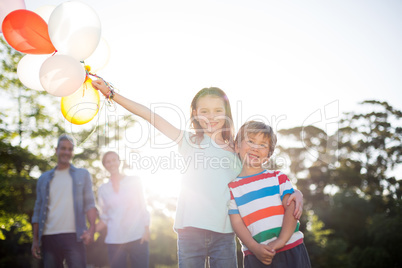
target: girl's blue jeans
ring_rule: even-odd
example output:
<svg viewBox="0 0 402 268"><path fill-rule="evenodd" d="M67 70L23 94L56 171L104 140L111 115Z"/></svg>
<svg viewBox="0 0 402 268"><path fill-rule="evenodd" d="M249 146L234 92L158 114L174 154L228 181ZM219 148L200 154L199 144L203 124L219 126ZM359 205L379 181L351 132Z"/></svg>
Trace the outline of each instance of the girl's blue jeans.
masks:
<svg viewBox="0 0 402 268"><path fill-rule="evenodd" d="M235 235L234 233L219 233L201 229L189 227L178 230L178 250L179 268L205 268L207 259L211 268L237 268L236 244Z"/></svg>

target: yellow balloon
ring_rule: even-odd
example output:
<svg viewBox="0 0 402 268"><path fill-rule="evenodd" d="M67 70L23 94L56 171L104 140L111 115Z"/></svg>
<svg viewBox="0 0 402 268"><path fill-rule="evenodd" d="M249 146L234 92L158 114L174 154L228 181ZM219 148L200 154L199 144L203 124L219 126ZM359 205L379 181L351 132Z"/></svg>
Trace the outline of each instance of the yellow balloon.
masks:
<svg viewBox="0 0 402 268"><path fill-rule="evenodd" d="M100 99L99 92L91 86L92 80L88 77L83 84L77 91L70 95L65 97L61 97L61 111L64 117L70 122L77 125L81 125L87 123L93 119L97 114L99 109Z"/></svg>

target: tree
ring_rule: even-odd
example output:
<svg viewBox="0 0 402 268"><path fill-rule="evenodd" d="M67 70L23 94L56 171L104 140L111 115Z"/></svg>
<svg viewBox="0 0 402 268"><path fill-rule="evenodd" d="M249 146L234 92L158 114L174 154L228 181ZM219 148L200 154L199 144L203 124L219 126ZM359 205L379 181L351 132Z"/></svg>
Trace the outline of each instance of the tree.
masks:
<svg viewBox="0 0 402 268"><path fill-rule="evenodd" d="M290 170L293 178L298 178L297 185L305 195L306 207L310 212L303 216L303 221L308 222L306 229L306 247L313 249L312 262L313 266L322 267L376 267L381 266L402 267L402 260L396 249L402 247L402 242L398 230L402 227L401 216L401 178L397 178L395 172L401 163L402 145L401 113L385 102L370 100L361 103L366 106L370 105L370 112L366 113L353 112L345 114L341 121L339 130L331 136L314 126L300 127L279 131L286 139L298 143L298 146L288 147L283 146L278 149L291 160ZM336 141L336 146L328 145Z"/></svg>
<svg viewBox="0 0 402 268"><path fill-rule="evenodd" d="M353 181L343 181L343 184L355 189L358 192L362 191L367 198L374 199L379 197L385 205L394 200L402 199L400 184L396 178L389 171L394 170L402 161L402 129L401 122L402 112L395 109L387 103L373 100L369 101L364 101L362 104L373 106L373 111L366 114L355 113L353 112L346 114L346 118L341 121L342 126L339 131L340 141L342 147L341 154L339 158L343 166L354 168L361 174L361 180ZM378 207L382 212L385 207ZM386 197L384 201L382 197Z"/></svg>
<svg viewBox="0 0 402 268"><path fill-rule="evenodd" d="M3 105L0 111L1 116L0 123L0 220L0 229L1 233L0 248L1 255L8 257L0 259L0 266L10 267L11 266L20 267L29 266L25 264L30 262L30 256L31 230L30 219L32 215L33 205L35 198L35 190L36 180L34 180L35 175L41 171L49 168L49 163L43 155L50 147L43 140L43 138L63 133L62 127L45 114L45 105L41 103L44 93L30 90L22 86L16 75L16 65L23 55L8 47L4 41L0 39L2 62L0 76L1 97L8 100L9 106ZM34 142L27 140L31 137Z"/></svg>

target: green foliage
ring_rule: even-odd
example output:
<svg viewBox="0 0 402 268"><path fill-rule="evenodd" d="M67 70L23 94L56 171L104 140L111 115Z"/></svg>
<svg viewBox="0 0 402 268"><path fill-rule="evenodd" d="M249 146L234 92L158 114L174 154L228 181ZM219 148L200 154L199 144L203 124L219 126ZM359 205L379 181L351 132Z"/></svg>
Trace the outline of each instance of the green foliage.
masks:
<svg viewBox="0 0 402 268"><path fill-rule="evenodd" d="M371 101L363 101L362 105L370 106L368 113L347 112L340 122L339 131L329 136L321 130L311 126L281 130L280 134L297 146L279 148L291 161L290 169L293 176L298 178L297 184L305 196L305 208L314 212L308 219L305 240L309 252L313 267L402 267L402 260L398 251L402 245L400 231L402 227L401 214L401 178L395 178L397 168L401 166L402 143L401 118L402 113L385 102ZM331 143L337 142L336 147Z"/></svg>
<svg viewBox="0 0 402 268"><path fill-rule="evenodd" d="M400 232L402 225L402 201L399 199L395 206L394 206L389 209L393 211L386 211L382 213L378 213L373 216L367 230L369 236L372 241L372 245L371 248L377 251L375 255L381 253L384 258L384 263L390 264L387 267L399 267L402 263L402 257L400 253L400 249L402 248L402 233Z"/></svg>
<svg viewBox="0 0 402 268"><path fill-rule="evenodd" d="M13 146L1 140L0 143L0 241L0 255L5 257L0 259L0 267L27 267L31 259L30 250L32 235L30 220L35 199L35 189L36 181L30 175L35 169L46 168L48 163L34 155L25 149L18 146Z"/></svg>
<svg viewBox="0 0 402 268"><path fill-rule="evenodd" d="M345 118L341 120L341 127L339 131L341 153L340 158L343 165L352 166L362 174L360 185L354 185L356 190L363 191L367 197L372 197L385 194L388 191L398 194L399 183L394 180L390 180L387 171L391 170L402 163L402 150L401 115L401 111L396 110L387 103L372 100L363 102L364 105L372 105L372 111L366 114L354 113L348 113ZM352 165L354 160L359 165Z"/></svg>
<svg viewBox="0 0 402 268"><path fill-rule="evenodd" d="M150 247L150 267L156 267L164 265L169 266L177 266L177 251L176 234L173 230L173 219L167 216L161 211L156 211L154 210L152 214L152 218Z"/></svg>
<svg viewBox="0 0 402 268"><path fill-rule="evenodd" d="M0 267L31 267L30 263L32 258L30 252L32 237L29 237L30 231L25 229L31 227L27 220L24 216L18 215L5 215L0 217L0 224L3 224L5 220L8 226L2 229L2 233L3 237L0 241L0 256L2 256L0 259Z"/></svg>
<svg viewBox="0 0 402 268"><path fill-rule="evenodd" d="M51 148L42 141L46 136L50 136L57 132L61 133L62 129L57 125L46 128L53 121L43 114L44 106L41 102L42 93L24 88L16 75L16 67L22 55L6 45L4 41L0 38L0 48L2 61L0 75L0 95L6 100L0 110L0 231L0 255L4 257L0 258L0 267L28 267L32 258L30 252L32 233L30 222L35 198L36 175L49 168L49 161L39 152L42 148L45 151Z"/></svg>

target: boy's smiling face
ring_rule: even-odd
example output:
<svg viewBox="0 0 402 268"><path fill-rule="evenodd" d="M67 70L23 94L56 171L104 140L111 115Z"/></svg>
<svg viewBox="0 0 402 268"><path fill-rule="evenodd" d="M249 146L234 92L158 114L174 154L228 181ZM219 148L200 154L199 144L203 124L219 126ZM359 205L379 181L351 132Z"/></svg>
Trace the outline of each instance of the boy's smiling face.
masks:
<svg viewBox="0 0 402 268"><path fill-rule="evenodd" d="M242 162L244 168L261 170L263 164L268 161L269 157L268 158L269 152L269 138L265 137L263 133L246 133L246 135L240 144L235 144L236 153L238 153Z"/></svg>

